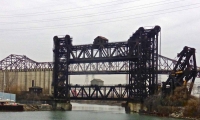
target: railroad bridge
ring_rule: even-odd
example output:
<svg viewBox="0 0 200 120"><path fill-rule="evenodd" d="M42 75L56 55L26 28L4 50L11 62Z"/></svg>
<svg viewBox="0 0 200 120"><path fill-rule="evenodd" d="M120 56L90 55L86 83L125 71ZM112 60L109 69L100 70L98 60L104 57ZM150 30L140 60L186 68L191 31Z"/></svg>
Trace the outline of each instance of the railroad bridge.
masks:
<svg viewBox="0 0 200 120"><path fill-rule="evenodd" d="M53 76L54 96L55 100L62 100L64 101L72 99L78 100L119 100L128 101L143 102L145 98L149 96L154 94L158 89L158 74L165 74L170 72L176 63L176 61L172 59L167 58L158 54L158 47L159 33L161 29L159 26L155 26L154 28L148 29L141 27L126 41L122 42L110 42L104 37L99 36L95 38L93 44L79 45L73 45L71 37L68 34L64 37L54 37L54 61ZM75 85L71 85L69 82L69 75L80 75L82 74L128 74L128 84L124 85L120 84L112 86L107 86L89 85L85 86ZM168 63L170 60L171 64Z"/></svg>
<svg viewBox="0 0 200 120"><path fill-rule="evenodd" d="M60 38L56 36L54 38L54 62L37 62L31 59L24 55L16 55L12 54L0 61L1 80L0 81L2 87L4 85L3 78L3 73L8 72L13 72L18 75L14 76L17 77L18 84L23 84L23 90L27 90L32 85L27 81L35 80L40 87L48 89L48 94L51 94L51 85L53 85L53 92L55 100L63 101L67 101L75 99L86 100L111 100L134 101L140 102L150 95L154 94L158 88L158 79L157 74L169 74L177 63L177 61L158 54L158 43L160 28L158 25L150 29L139 28L127 41L119 42L109 42L106 38L99 36L94 40L93 44L77 45L72 45L72 40L69 35ZM89 85L85 86L78 85L79 83L75 85L71 85L69 81L69 75L87 75L89 74L128 74L129 83L125 85L120 84L109 86L93 86ZM30 73L35 77L29 77ZM198 72L200 70L198 67Z"/></svg>
<svg viewBox="0 0 200 120"><path fill-rule="evenodd" d="M52 79L53 69L53 62L39 62L35 61L24 55L20 55L12 54L0 61L0 89L3 90L4 81L6 85L6 86L13 82L13 84L18 86L17 90L20 91L27 91L32 84L32 80L36 81L35 82L35 85L43 88L43 90L46 90L45 94L51 94L52 92L51 88L52 89L51 85L53 78ZM177 62L175 59L171 59L161 55L158 55L158 69L157 74L169 74L172 70ZM83 67L85 63L81 63L77 65L79 65L79 69L74 69L76 68L74 64L69 65L69 75L77 75L84 74L85 72L90 70L91 73L100 74L109 74L105 72L104 73L104 69L102 69L100 63L99 64L96 71L93 70L86 67ZM129 65L127 61L122 61L117 63L120 63L118 64L111 64L113 65L112 70L113 71L118 74L128 74ZM11 85L7 87L12 87L12 83ZM198 71L199 73L199 69L198 67ZM104 64L103 62L102 65ZM5 77L5 81L4 80Z"/></svg>
<svg viewBox="0 0 200 120"><path fill-rule="evenodd" d="M158 82L157 70L158 72L158 35L160 31L160 26L156 26L151 29L145 29L141 26L126 42L109 42L106 38L99 36L94 40L93 44L83 45L73 45L72 40L68 34L62 38L54 37L54 59L53 78L54 94L54 98L58 100L79 99L85 99L118 100L122 100L143 101L147 97L154 94L158 88L157 84ZM103 86L73 86L69 84L69 78L70 68L76 74L93 74L97 73L102 74L128 74L129 78L129 82L127 85ZM126 71L124 66L129 66ZM78 97L79 93L82 96ZM85 70L83 72L79 70ZM69 69L69 64L71 66ZM76 94L77 89L78 93Z"/></svg>

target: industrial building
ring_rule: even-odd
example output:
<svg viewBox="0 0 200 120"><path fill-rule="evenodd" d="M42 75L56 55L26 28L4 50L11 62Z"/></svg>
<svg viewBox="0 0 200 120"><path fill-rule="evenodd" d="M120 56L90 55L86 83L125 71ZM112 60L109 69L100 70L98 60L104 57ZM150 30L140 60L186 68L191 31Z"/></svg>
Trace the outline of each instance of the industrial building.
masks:
<svg viewBox="0 0 200 120"><path fill-rule="evenodd" d="M104 81L100 79L95 79L91 80L91 85L96 85L103 86L104 85Z"/></svg>
<svg viewBox="0 0 200 120"><path fill-rule="evenodd" d="M29 88L32 87L32 80L34 80L35 87L36 86L41 87L43 89L43 93L46 94L51 94L51 90L52 76L52 69L35 69L33 70L26 70L28 71L20 70L0 70L0 91L4 91L2 90L9 91L14 91L12 90L19 91L29 91Z"/></svg>

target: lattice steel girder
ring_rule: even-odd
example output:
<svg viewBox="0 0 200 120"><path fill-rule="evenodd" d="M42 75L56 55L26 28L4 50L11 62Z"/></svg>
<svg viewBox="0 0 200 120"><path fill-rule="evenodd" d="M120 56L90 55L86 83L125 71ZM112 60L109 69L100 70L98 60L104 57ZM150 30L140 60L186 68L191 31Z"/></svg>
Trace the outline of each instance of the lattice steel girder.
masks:
<svg viewBox="0 0 200 120"><path fill-rule="evenodd" d="M127 85L122 85L118 84L120 85L110 86L101 86L95 85L87 86L71 85L69 86L70 92L70 99L74 99L89 100L128 100L128 89L132 89L131 86Z"/></svg>
<svg viewBox="0 0 200 120"><path fill-rule="evenodd" d="M128 71L128 61L119 61L117 62L105 62L89 63L85 63L71 64L69 70L71 72L88 72L105 71L103 72L108 71Z"/></svg>
<svg viewBox="0 0 200 120"><path fill-rule="evenodd" d="M12 54L0 61L0 70L12 70L25 71L29 71L46 70L50 70L50 72L53 68L53 62L37 62L31 59L24 55L16 55ZM78 63L75 64L70 64L69 67L70 75L82 74L84 73L89 74L104 74L107 72L109 73L107 74L126 74L129 72L127 71L129 68L129 63L120 70L118 69L114 70L113 68L118 68L116 63L115 65L114 63L114 67L110 68L113 69L113 72L105 71L98 71L87 69L83 70L79 69L79 70L73 68L75 65L76 67ZM177 60L168 58L164 56L160 55L158 55L158 74L168 74L172 71L174 67L177 62ZM196 77L199 77L200 76L199 71L200 73L200 69L198 66L197 70L199 75ZM124 65L123 64L124 62L128 62L126 61L120 61L123 62L118 64ZM87 63L81 63L82 67L83 65L84 64L89 64ZM98 63L94 63L92 64L96 64ZM118 62L120 62L119 60Z"/></svg>
<svg viewBox="0 0 200 120"><path fill-rule="evenodd" d="M139 60L135 62L133 61L129 61L129 85L133 85L133 89L131 89L129 90L130 94L130 98L132 97L136 98L135 97L141 100L142 103L144 99L150 95L153 95L157 89L156 84L157 86L157 73L156 73L158 70L158 34L160 31L160 27L158 26L153 27L155 28L149 29L139 28L132 36L129 40L130 42L135 41L136 41L142 45L137 49L132 49L134 50L138 50L140 54L139 59Z"/></svg>
<svg viewBox="0 0 200 120"><path fill-rule="evenodd" d="M109 43L102 45L97 46L97 45L92 44L84 45L80 45L72 46L70 49L70 61L69 59L70 64L75 63L83 63L100 62L106 62L123 61L132 60L136 61L138 57L138 53L135 53L129 52L129 46L127 42L117 42L113 43ZM137 48L138 46L138 44L134 44L133 48Z"/></svg>
<svg viewBox="0 0 200 120"><path fill-rule="evenodd" d="M158 71L158 34L160 31L160 26L155 26L154 28L150 29L139 28L130 38L127 42L119 42L111 43L105 42L100 39L92 44L84 45L79 45L73 46L71 42L72 42L69 36L62 38L54 37L54 43L55 47L54 52L54 84L54 98L67 98L69 89L68 77L69 73L69 65L77 63L77 64L70 67L70 70L78 71L81 70L81 72L86 71L103 71L122 70L125 65L127 68L127 62L129 62L129 86L132 86L127 91L127 97L131 99L139 100L143 101L147 96L154 94L157 89L156 84L157 86L157 76L156 72ZM96 86L91 96L92 98L95 91L98 98L98 91L103 98L103 95L99 87ZM84 91L89 99L91 90L89 87L89 96L86 92L83 87L80 89L82 92L82 98ZM114 87L110 87L110 91L114 91L119 98L119 95ZM124 63L120 67L118 63ZM77 94L79 95L80 90ZM96 63L95 65L92 63ZM112 68L116 66L116 68Z"/></svg>
<svg viewBox="0 0 200 120"><path fill-rule="evenodd" d="M70 50L69 50L71 46L71 39L69 35L67 35L63 38L58 38L56 35L54 38L54 51L53 49L54 55L54 60L53 77L53 83L52 83L54 87L54 99L62 99L69 100L69 95L68 97L69 92L68 81L69 76L68 71L69 67Z"/></svg>
<svg viewBox="0 0 200 120"><path fill-rule="evenodd" d="M127 74L129 70L129 62L127 61L119 61L115 62L107 62L89 63L77 63L71 64L69 65L69 69L70 75L81 74L107 74L105 73L114 74ZM175 65L177 61L172 59L167 58L163 56L159 55L158 60L158 71L155 72L158 74L169 74Z"/></svg>
<svg viewBox="0 0 200 120"><path fill-rule="evenodd" d="M53 67L53 63L51 62L37 62L33 60L32 60L26 56L24 55L18 55L12 54L10 55L4 59L0 61L0 70L22 70L22 71L26 69L26 70L35 69L52 69Z"/></svg>
<svg viewBox="0 0 200 120"><path fill-rule="evenodd" d="M188 93L191 94L191 93L195 79L197 76L197 70L196 61L195 50L196 49L185 46L181 52L179 53L177 57L179 57L179 58L170 75L166 82L163 82L163 92L166 93L168 92L167 89L167 85L168 85L170 90L169 91L173 91L176 87L180 86L184 86L182 85L187 84L188 81L191 81Z"/></svg>
<svg viewBox="0 0 200 120"><path fill-rule="evenodd" d="M160 55L158 55L158 70L161 71L172 71L175 66L177 62L177 60L168 58L164 56Z"/></svg>

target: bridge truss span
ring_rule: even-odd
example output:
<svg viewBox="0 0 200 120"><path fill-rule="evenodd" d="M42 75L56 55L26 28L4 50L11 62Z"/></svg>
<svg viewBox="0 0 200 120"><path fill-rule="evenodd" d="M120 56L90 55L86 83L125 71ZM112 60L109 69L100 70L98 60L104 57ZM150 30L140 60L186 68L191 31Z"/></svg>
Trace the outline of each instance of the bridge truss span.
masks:
<svg viewBox="0 0 200 120"><path fill-rule="evenodd" d="M118 61L116 62L108 62L88 63L78 63L70 64L69 67L69 74L71 75L75 75L94 74L128 74L129 65L128 61ZM52 71L53 69L53 62L39 62L35 61L24 55L20 55L12 54L8 56L0 61L0 70L20 71L26 71L43 70L48 70ZM177 62L177 60L176 59L172 59L158 54L158 69L157 73L160 74L169 74L173 69ZM198 76L196 77L199 77L200 67L198 67L197 70L198 72Z"/></svg>
<svg viewBox="0 0 200 120"><path fill-rule="evenodd" d="M27 71L31 70L42 69L53 69L53 63L51 62L37 62L31 59L24 55L18 55L12 54L2 60L0 62L0 70L18 70L23 71L27 70Z"/></svg>
<svg viewBox="0 0 200 120"><path fill-rule="evenodd" d="M71 75L89 74L109 74L109 71L113 71L117 73L115 74L128 74L129 64L129 62L127 61L117 61L115 62L106 62L86 63L74 63L69 65L69 74ZM8 56L0 61L0 70L16 70L25 71L23 70L32 71L38 69L46 69L53 70L53 62L39 62L35 61L24 55L18 55L12 54ZM177 60L166 57L158 54L158 74L169 74L173 69L173 68L177 62ZM200 70L199 66L198 68L198 72Z"/></svg>
<svg viewBox="0 0 200 120"><path fill-rule="evenodd" d="M70 65L69 74L72 75L90 74L128 74L128 63L129 65L128 61L118 61L116 62L105 62L89 63L82 63L72 64Z"/></svg>
<svg viewBox="0 0 200 120"><path fill-rule="evenodd" d="M72 40L68 34L63 38L54 37L54 66L53 71L54 99L61 99L65 100L69 99L68 94L70 91L71 86L69 82L69 75L76 74L93 74L97 73L118 74L129 74L129 81L128 86L132 86L128 90L128 94L127 98L137 100L141 102L150 95L154 94L157 89L157 83L158 79L157 75L158 67L158 35L160 31L160 26L155 26L154 28L150 29L139 28L128 40L124 42L117 42L109 43L105 37L99 36L95 38L93 44L83 45L73 45ZM81 88L85 88L83 85Z"/></svg>
<svg viewBox="0 0 200 120"><path fill-rule="evenodd" d="M138 53L133 53L129 52L128 48L128 42L117 42L115 43L109 43L102 45L89 44L87 45L80 45L72 46L69 48L70 52L70 59L69 61L71 64L76 63L85 63L98 62L102 62L119 61L125 61L128 59L137 59ZM134 44L134 48L138 47L138 44Z"/></svg>
<svg viewBox="0 0 200 120"><path fill-rule="evenodd" d="M0 70L3 71L30 71L45 70L54 71L53 75L54 95L55 99L68 99L68 93L74 89L74 86L70 86L69 79L69 75L102 74L128 74L128 80L129 82L127 86L131 86L133 87L128 87L128 91L126 93L127 99L131 98L138 99L142 100L155 92L156 88L157 80L157 74L169 74L173 69L177 62L177 60L171 59L164 56L158 54L157 50L157 46L159 31L161 29L155 28L149 29L139 28L127 41L121 42L109 42L102 37L98 37L95 39L93 44L81 45L72 45L72 39L68 35L63 38L54 37L54 62L38 62L31 59L24 55L18 55L12 54L0 61ZM102 99L106 99L107 94L103 94ZM84 86L75 87L83 90ZM91 99L95 99L95 98L88 93L88 94ZM199 78L200 67L197 68ZM78 99L86 99L84 96L83 98L76 98ZM123 90L127 87L122 86ZM72 99L76 99L75 95ZM91 86L91 90L93 89Z"/></svg>
<svg viewBox="0 0 200 120"><path fill-rule="evenodd" d="M127 101L129 98L128 99L129 93L128 89L129 90L131 86L125 85L106 86L90 85L92 86L83 86L75 85L73 86L69 86L70 94L70 99L79 100L115 100Z"/></svg>

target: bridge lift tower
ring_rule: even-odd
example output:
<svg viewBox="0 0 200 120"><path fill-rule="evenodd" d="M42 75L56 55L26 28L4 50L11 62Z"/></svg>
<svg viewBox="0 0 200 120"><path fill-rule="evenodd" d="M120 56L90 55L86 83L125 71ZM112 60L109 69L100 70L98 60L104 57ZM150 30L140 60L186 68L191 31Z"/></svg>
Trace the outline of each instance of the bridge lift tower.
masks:
<svg viewBox="0 0 200 120"><path fill-rule="evenodd" d="M143 102L146 97L153 94L158 90L157 86L158 78L157 74L158 66L158 39L159 33L161 29L159 26L155 26L155 27L148 29L141 27L126 41L122 42L108 42L108 40L105 40L104 37L99 36L94 40L93 44L83 45L72 45L72 39L68 34L64 37L54 37L54 62L53 75L54 99L55 101L65 103L70 101L70 97L69 93L74 86L70 85L69 80L69 76L71 71L77 74L128 74L128 85L125 86L125 92L128 96L121 96L120 94L118 99L123 100ZM127 73L120 70L125 66L118 67L114 67L115 64L124 63L128 63L129 69ZM101 96L96 98L106 100L109 95L103 95L101 92ZM88 99L94 99L90 92L86 94ZM109 88L121 87L117 85L116 86L112 86ZM98 89L103 87L105 86L98 86ZM81 89L84 89L84 86L81 86ZM92 87L91 85L87 87Z"/></svg>

